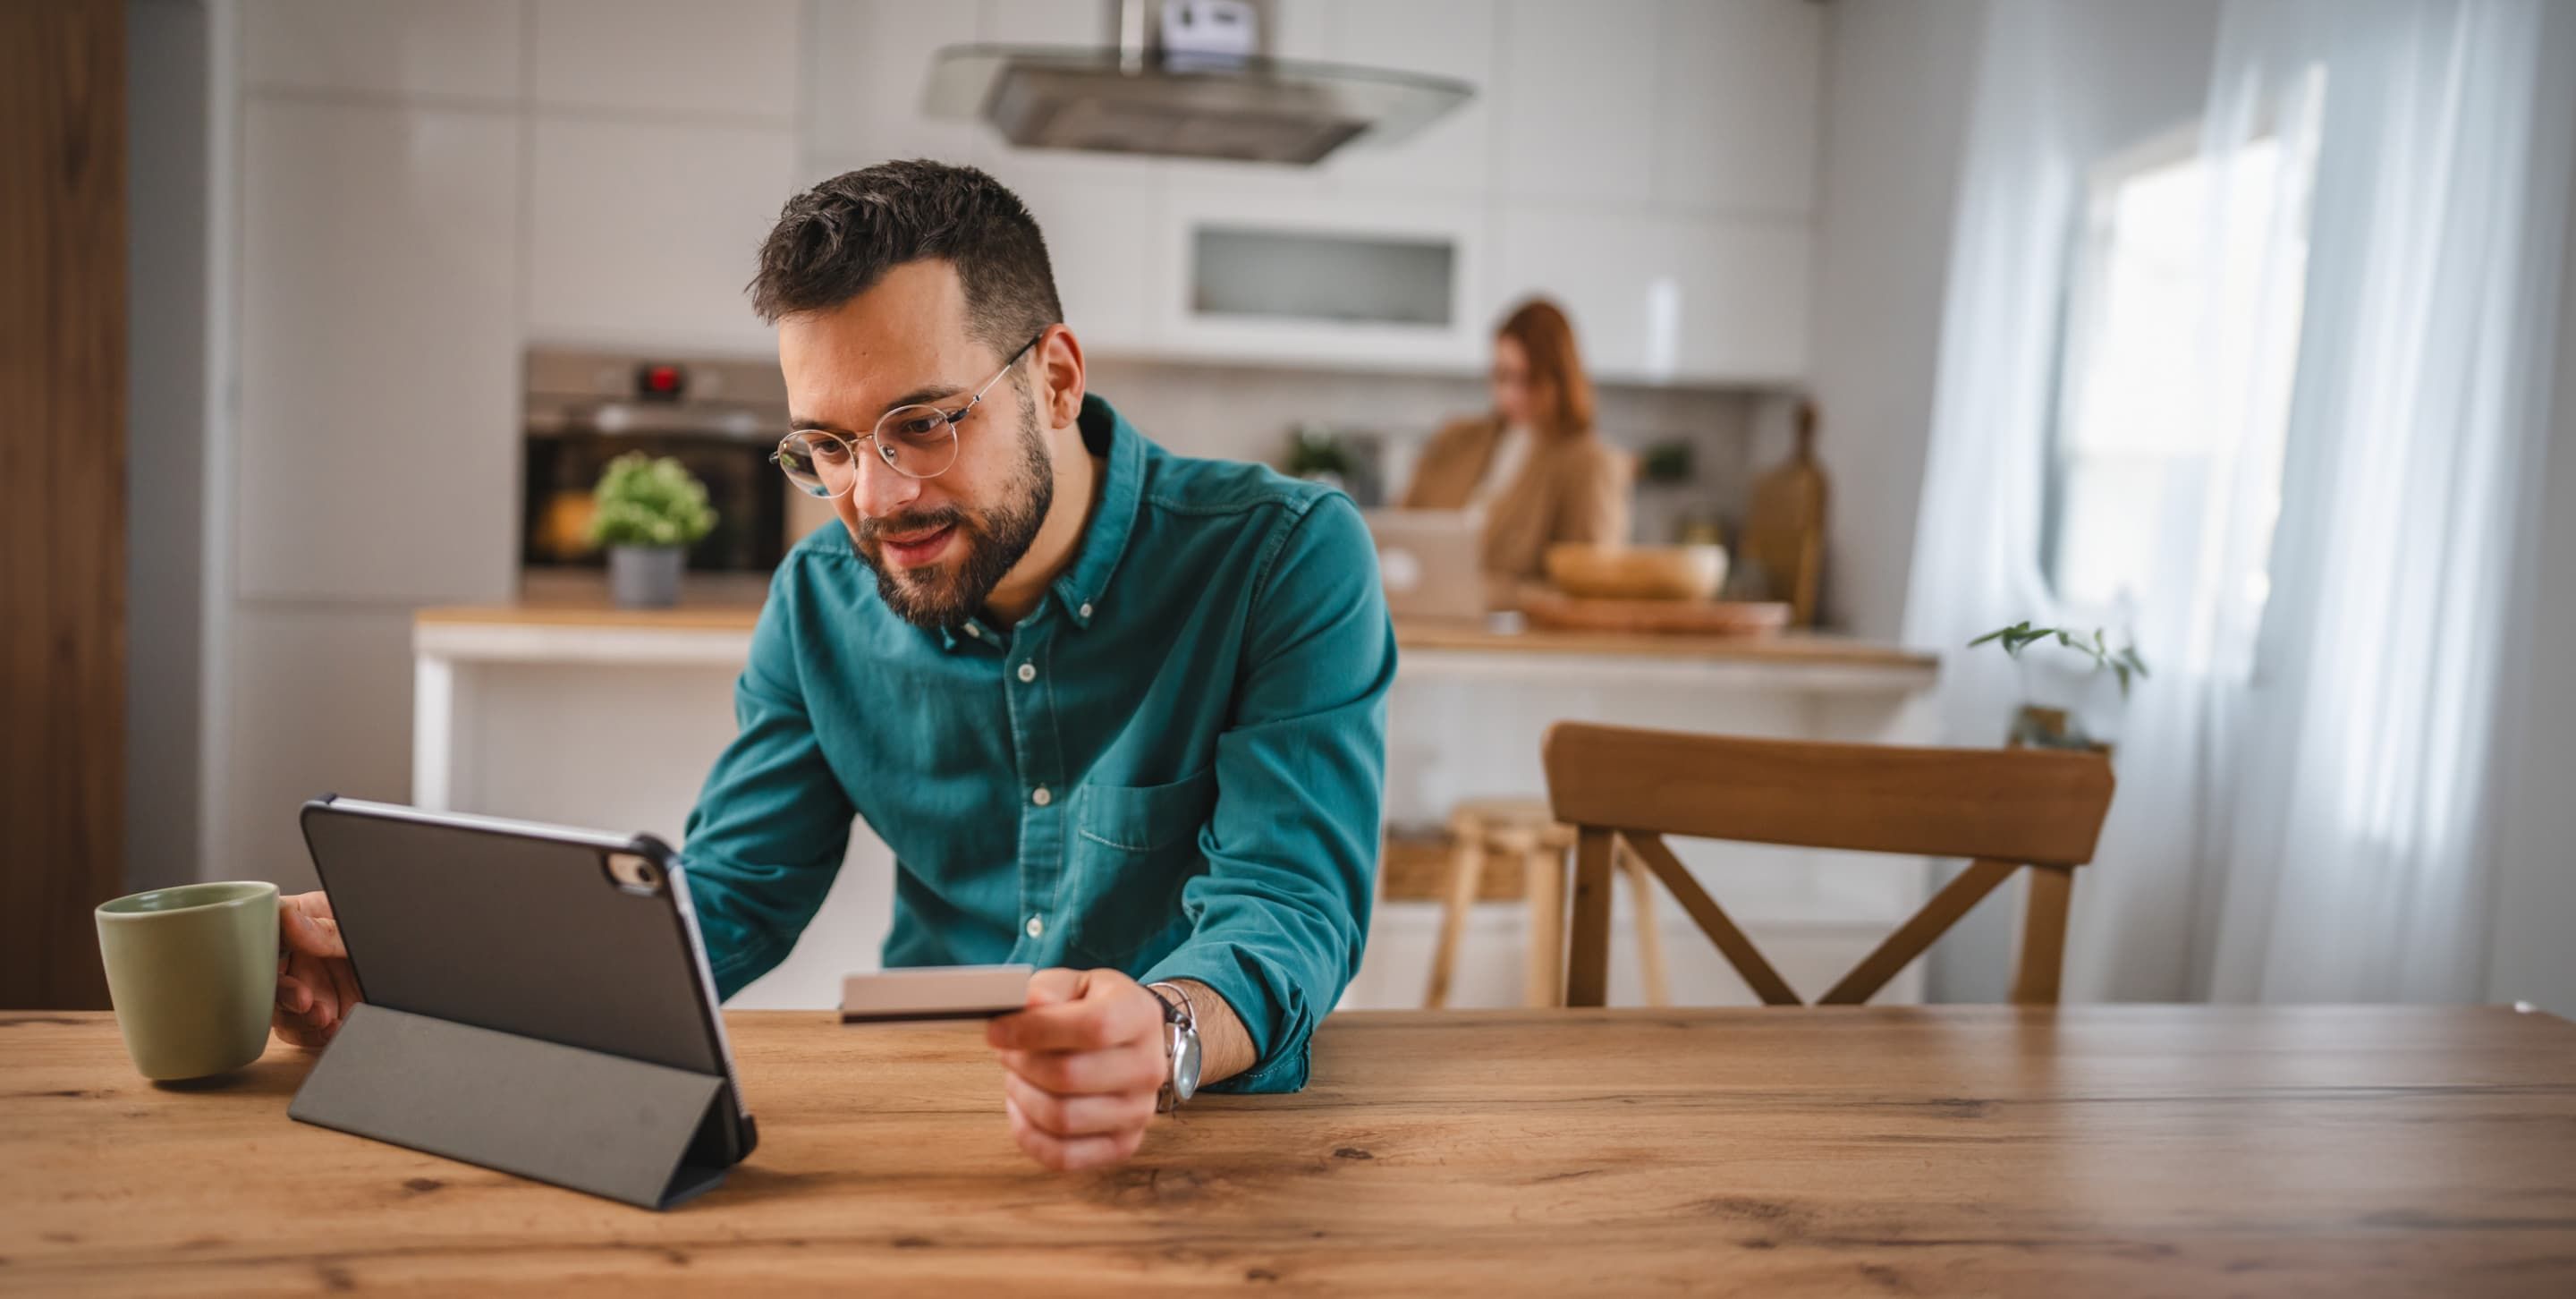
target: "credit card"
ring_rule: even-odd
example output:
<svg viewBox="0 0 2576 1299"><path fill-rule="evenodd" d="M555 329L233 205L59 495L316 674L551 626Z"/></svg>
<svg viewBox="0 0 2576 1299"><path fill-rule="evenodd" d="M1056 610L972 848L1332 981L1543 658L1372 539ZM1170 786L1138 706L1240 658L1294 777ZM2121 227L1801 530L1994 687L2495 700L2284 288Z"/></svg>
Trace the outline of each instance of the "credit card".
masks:
<svg viewBox="0 0 2576 1299"><path fill-rule="evenodd" d="M841 1015L844 1023L860 1023L987 1018L1021 1009L1025 1005L1026 987L1035 967L1013 964L1001 965L911 968L845 976Z"/></svg>

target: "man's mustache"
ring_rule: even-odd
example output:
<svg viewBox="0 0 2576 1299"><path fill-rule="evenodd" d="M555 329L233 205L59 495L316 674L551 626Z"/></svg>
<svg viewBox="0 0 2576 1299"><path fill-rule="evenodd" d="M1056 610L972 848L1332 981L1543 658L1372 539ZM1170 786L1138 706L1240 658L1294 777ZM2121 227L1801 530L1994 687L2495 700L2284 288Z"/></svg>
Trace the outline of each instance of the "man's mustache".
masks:
<svg viewBox="0 0 2576 1299"><path fill-rule="evenodd" d="M900 535L927 532L954 525L969 525L969 520L964 511L956 506L943 506L935 509L874 518L863 518L860 522L860 538L872 544L880 542L883 534L892 533Z"/></svg>

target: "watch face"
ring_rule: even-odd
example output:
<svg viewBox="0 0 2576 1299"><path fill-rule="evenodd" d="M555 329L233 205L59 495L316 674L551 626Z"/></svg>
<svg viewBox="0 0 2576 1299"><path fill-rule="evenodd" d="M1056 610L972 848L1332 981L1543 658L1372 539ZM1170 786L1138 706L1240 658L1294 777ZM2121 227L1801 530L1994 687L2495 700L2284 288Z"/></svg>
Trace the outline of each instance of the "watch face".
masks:
<svg viewBox="0 0 2576 1299"><path fill-rule="evenodd" d="M1200 1074L1200 1043L1197 1033L1175 1027L1175 1042L1172 1058L1172 1086L1177 1100L1186 1101L1194 1097Z"/></svg>

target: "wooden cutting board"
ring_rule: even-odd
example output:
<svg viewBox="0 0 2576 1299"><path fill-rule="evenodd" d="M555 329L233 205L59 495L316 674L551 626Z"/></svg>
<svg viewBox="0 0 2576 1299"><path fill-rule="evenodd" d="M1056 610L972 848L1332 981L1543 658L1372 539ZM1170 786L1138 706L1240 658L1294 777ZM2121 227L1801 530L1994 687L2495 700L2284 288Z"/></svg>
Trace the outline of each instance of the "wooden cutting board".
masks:
<svg viewBox="0 0 2576 1299"><path fill-rule="evenodd" d="M1753 636L1774 634L1790 622L1793 607L1786 602L1636 600L1575 598L1548 591L1528 591L1520 601L1521 612L1533 624L1552 628L1620 632Z"/></svg>
<svg viewBox="0 0 2576 1299"><path fill-rule="evenodd" d="M1752 489L1748 514L1740 534L1737 558L1745 579L1738 593L1789 601L1797 626L1815 625L1823 560L1827 497L1826 480L1815 453L1817 414L1813 401L1807 401L1798 409L1796 448L1790 460L1762 476Z"/></svg>

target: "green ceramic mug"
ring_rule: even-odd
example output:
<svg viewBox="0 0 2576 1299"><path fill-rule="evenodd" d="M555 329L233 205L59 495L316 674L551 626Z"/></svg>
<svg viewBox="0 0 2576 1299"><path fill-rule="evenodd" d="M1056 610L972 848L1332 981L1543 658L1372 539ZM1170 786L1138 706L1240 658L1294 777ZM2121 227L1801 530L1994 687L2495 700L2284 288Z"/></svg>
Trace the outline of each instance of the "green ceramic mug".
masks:
<svg viewBox="0 0 2576 1299"><path fill-rule="evenodd" d="M100 905L94 914L112 1002L131 1059L146 1079L162 1080L201 1078L243 1068L261 1056L268 1038L278 970L278 888L267 882L208 882L130 894Z"/></svg>

